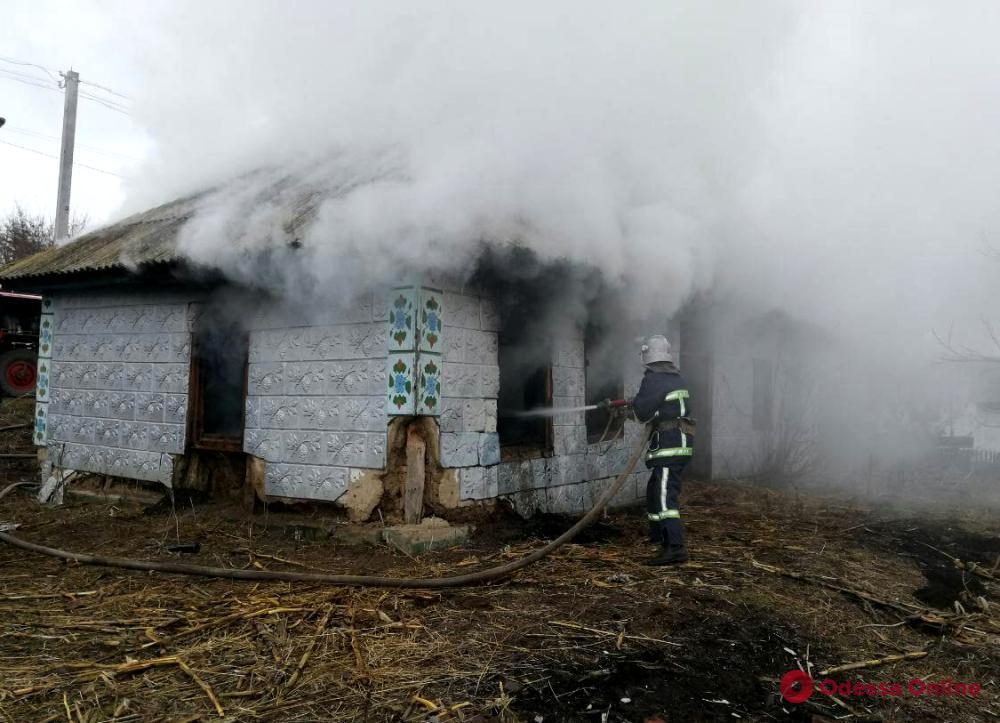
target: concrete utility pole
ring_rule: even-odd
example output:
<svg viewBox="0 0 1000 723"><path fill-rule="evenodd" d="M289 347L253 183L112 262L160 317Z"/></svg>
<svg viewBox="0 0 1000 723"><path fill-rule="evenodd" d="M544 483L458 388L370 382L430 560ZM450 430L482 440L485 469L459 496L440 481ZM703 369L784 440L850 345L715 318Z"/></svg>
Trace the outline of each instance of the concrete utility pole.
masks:
<svg viewBox="0 0 1000 723"><path fill-rule="evenodd" d="M77 72L71 70L63 74L65 90L63 122L57 200L54 230L54 240L58 242L68 236L71 185L75 138L79 76Z"/></svg>

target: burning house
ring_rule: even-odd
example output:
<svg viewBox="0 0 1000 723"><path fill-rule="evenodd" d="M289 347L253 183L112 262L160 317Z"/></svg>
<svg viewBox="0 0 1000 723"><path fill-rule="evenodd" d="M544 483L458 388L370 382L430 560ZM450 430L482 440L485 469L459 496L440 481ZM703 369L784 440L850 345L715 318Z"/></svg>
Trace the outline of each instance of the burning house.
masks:
<svg viewBox="0 0 1000 723"><path fill-rule="evenodd" d="M4 287L36 289L44 293L35 439L46 451L44 476L75 470L177 486L248 489L260 497L339 502L363 520L380 504L400 511L406 486L423 488L422 499L433 508L452 508L466 501L508 497L523 511L539 509L578 510L587 505L595 489L622 468L633 425L619 425L599 444L601 430L581 412L519 418L530 407L580 407L588 397L584 330L536 343L524 309L502 303L497 293L479 285L426 279L395 287L376 284L340 304L303 310L299 303L227 283L203 269L190 269L176 249L177 232L190 216L191 203L183 200L128 219L5 268ZM617 389L624 392L626 362L622 354ZM629 501L637 494L638 476L629 489ZM633 361L633 387L639 371Z"/></svg>
<svg viewBox="0 0 1000 723"><path fill-rule="evenodd" d="M591 293L585 303L566 303L558 289L570 276L599 288L590 271L560 264L538 265L537 273L499 273L497 268L527 259L485 255L461 275L422 275L356 283L350 294L292 293L232 279L185 258L177 239L195 211L198 199L185 199L142 213L10 265L0 272L3 287L44 294L34 442L44 449L43 480L76 471L266 500L304 500L337 503L356 521L367 520L378 507L388 517L418 519L422 511L438 512L484 500L505 499L520 513L584 511L621 470L640 431L637 424L580 408L603 399L634 395L642 374L634 341L636 333L667 332L678 345L701 427L694 471L710 476L713 464L745 442L739 429L771 425L765 363L753 367L753 419L743 420L715 402L711 345L698 323L673 324L666 319L626 321L625 307L611 290ZM646 474L638 470L617 501L623 505L644 498ZM712 447L711 431L720 424L726 434ZM254 268L270 274L266 260Z"/></svg>

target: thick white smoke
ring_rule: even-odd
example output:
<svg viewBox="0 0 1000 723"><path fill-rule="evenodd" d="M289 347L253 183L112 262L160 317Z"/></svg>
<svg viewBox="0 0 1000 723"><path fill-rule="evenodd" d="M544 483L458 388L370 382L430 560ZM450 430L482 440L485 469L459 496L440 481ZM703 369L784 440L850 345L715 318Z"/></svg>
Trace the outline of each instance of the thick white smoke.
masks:
<svg viewBox="0 0 1000 723"><path fill-rule="evenodd" d="M160 152L132 190L131 206L138 207L260 167L279 167L310 187L338 187L355 179L376 178L322 203L316 221L304 230L304 253L319 258L309 266L319 275L334 274L339 256L356 248L374 265L462 265L481 239L519 242L550 258L570 257L637 280L645 300L674 311L691 292L710 283L726 220L736 209L739 194L757 171L766 142L761 112L795 16L783 2L717 6L704 3L584 3L559 0L545 3L380 2L352 3L184 3L170 8L149 61L155 78L141 106L160 143ZM242 198L255 197L269 177L256 175L235 193L228 189L189 230L185 248L197 258L217 262L287 222L287 203L251 203L252 225Z"/></svg>
<svg viewBox="0 0 1000 723"><path fill-rule="evenodd" d="M315 284L345 292L359 279L387 278L406 270L467 268L484 241L517 242L550 259L565 258L602 268L610 279L627 281L635 308L668 316L699 290L709 289L749 312L780 308L834 331L844 359L878 372L853 382L875 399L945 397L939 376L926 375L943 352L934 332L980 349L989 342L979 320L993 315L1000 234L1000 141L996 131L1000 110L1000 7L988 0L900 3L883 0L829 3L753 2L385 2L169 2L140 31L146 85L135 106L159 149L128 190L130 211L222 183L184 233L184 249L195 258L246 275L244 250L296 240L303 246L270 270L291 284Z"/></svg>
<svg viewBox="0 0 1000 723"><path fill-rule="evenodd" d="M659 2L376 2L170 2L139 30L145 80L136 108L159 146L128 190L132 211L263 167L291 173L305 188L352 188L321 204L316 221L299 232L316 275L333 277L342 253L358 250L363 261L388 267L462 265L481 239L520 241L548 257L568 256L632 278L643 301L672 311L695 290L713 286L847 328L882 333L902 327L933 347L930 331L957 321L969 327L990 306L992 269L980 251L996 243L998 206L993 202L1000 157L994 126L1000 110L1000 65L995 48L1000 11L992 2L933 3L851 2L838 4ZM185 247L197 258L223 262L244 245L263 243L287 227L289 211L284 198L267 205L256 194L271 178L260 174L222 194L189 229Z"/></svg>

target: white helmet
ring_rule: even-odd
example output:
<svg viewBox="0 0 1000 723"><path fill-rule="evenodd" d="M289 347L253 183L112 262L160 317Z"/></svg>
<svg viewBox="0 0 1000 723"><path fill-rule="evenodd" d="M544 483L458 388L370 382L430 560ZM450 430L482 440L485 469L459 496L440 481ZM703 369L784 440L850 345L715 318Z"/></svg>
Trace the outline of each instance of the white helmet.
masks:
<svg viewBox="0 0 1000 723"><path fill-rule="evenodd" d="M669 341L663 335L653 335L644 342L641 348L641 353L642 363L647 366L657 362L674 362L674 356Z"/></svg>

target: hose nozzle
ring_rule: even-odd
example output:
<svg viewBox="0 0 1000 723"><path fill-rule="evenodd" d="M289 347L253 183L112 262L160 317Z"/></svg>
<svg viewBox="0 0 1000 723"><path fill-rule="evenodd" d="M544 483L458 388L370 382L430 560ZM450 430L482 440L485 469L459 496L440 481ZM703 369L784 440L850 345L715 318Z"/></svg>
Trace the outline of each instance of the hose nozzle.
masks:
<svg viewBox="0 0 1000 723"><path fill-rule="evenodd" d="M605 399L598 404L598 408L606 410L611 410L622 409L631 406L631 401L627 399L619 399L613 400L609 399Z"/></svg>

